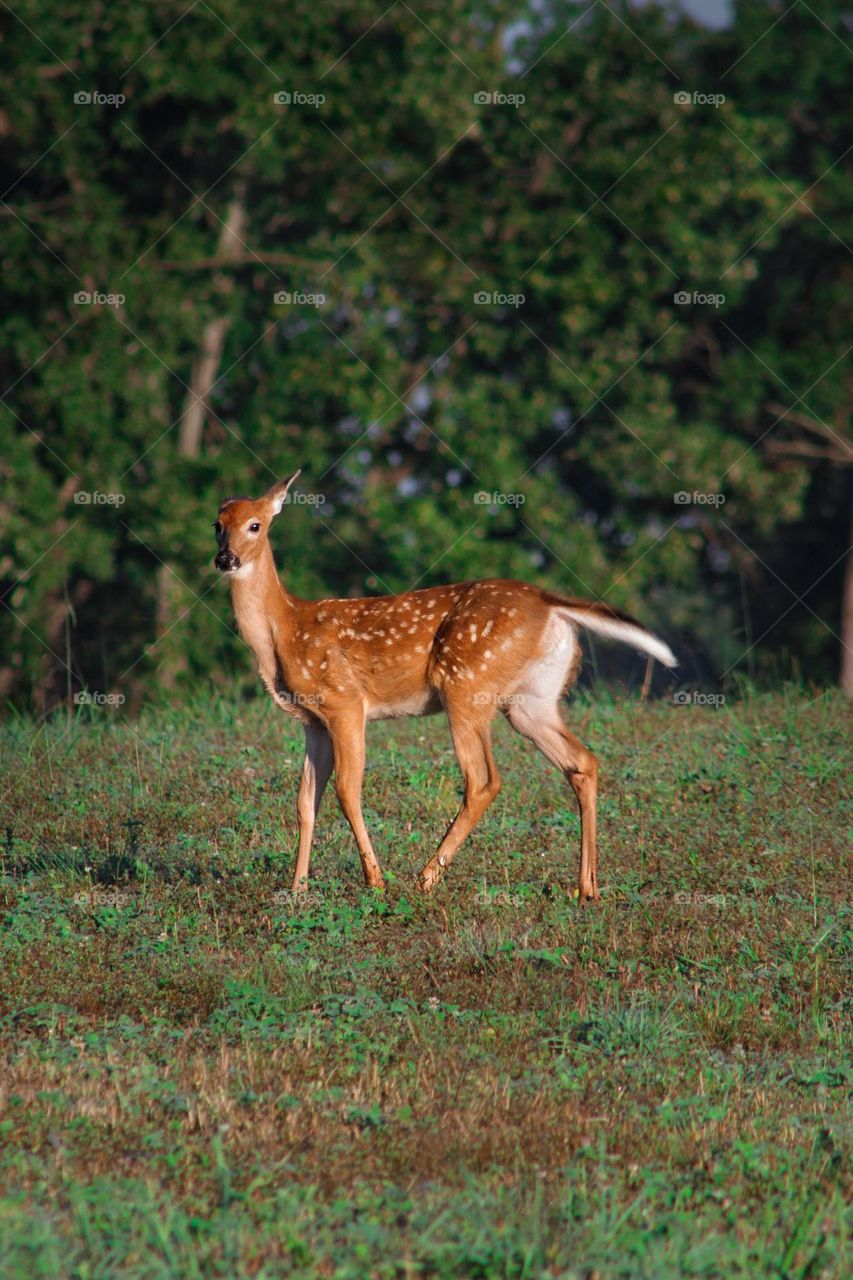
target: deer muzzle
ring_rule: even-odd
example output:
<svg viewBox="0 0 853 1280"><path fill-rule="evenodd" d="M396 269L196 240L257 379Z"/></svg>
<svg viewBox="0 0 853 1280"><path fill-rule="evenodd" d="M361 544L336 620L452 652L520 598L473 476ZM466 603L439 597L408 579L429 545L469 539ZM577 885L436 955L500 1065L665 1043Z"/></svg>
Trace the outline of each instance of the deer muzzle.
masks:
<svg viewBox="0 0 853 1280"><path fill-rule="evenodd" d="M227 548L222 548L216 555L214 563L216 568L221 572L230 572L240 567L240 559L234 552Z"/></svg>

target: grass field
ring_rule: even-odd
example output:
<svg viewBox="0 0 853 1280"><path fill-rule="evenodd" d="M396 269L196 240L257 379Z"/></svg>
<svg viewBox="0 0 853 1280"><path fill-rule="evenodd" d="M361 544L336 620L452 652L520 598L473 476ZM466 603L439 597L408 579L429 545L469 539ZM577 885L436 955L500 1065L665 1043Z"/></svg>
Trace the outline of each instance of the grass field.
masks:
<svg viewBox="0 0 853 1280"><path fill-rule="evenodd" d="M354 844L331 793L321 812L309 897L295 904L288 893L302 734L262 701L164 706L128 724L112 706L85 708L71 721L7 722L3 735L0 1148L0 1267L3 1277L439 1277L840 1277L849 1274L849 984L850 713L840 697L790 690L717 708L576 697L567 718L601 759L601 905L580 910L573 900L579 828L573 798L554 770L501 722L495 737L505 788L431 899L419 900L413 882L458 803L458 776L443 718L372 727L364 812L389 886L383 898L363 890Z"/></svg>

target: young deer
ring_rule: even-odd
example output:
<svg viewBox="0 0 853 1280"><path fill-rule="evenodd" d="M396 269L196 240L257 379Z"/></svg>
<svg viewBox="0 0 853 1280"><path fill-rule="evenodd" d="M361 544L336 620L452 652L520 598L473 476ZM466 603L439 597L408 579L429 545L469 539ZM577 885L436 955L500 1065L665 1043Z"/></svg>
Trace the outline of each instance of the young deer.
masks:
<svg viewBox="0 0 853 1280"><path fill-rule="evenodd" d="M215 526L218 549L214 565L230 579L232 600L240 633L257 657L261 677L275 704L304 723L306 749L297 802L299 837L293 889L306 886L316 816L333 767L340 806L355 836L367 885L380 889L384 883L361 812L366 721L446 711L464 783L464 800L437 850L420 873L421 889L430 891L462 843L502 786L491 747L491 723L498 710L566 776L577 797L581 821L579 901L597 900L596 809L598 761L565 726L558 711L561 695L575 681L581 661L578 627L631 644L671 668L677 663L669 647L633 619L607 606L571 599L521 582L499 579L467 582L375 598L302 600L289 593L278 577L267 533L300 471L256 499L232 496L222 503Z"/></svg>

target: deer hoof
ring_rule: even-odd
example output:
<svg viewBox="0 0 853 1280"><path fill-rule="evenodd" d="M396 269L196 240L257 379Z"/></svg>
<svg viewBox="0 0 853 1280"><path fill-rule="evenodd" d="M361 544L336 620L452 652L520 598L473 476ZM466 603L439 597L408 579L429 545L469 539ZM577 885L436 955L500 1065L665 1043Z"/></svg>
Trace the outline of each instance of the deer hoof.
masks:
<svg viewBox="0 0 853 1280"><path fill-rule="evenodd" d="M600 894L595 890L584 891L576 894L577 901L579 906L588 906L594 903L601 901Z"/></svg>
<svg viewBox="0 0 853 1280"><path fill-rule="evenodd" d="M418 882L418 889L422 892L426 894L430 893L434 887L440 876L440 868L433 861L424 868L419 877Z"/></svg>

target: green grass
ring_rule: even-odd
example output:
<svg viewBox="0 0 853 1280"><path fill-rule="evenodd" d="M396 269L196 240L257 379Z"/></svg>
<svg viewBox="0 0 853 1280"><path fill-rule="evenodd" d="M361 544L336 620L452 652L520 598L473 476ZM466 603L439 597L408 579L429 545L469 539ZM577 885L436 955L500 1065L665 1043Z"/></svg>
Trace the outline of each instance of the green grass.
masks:
<svg viewBox="0 0 853 1280"><path fill-rule="evenodd" d="M0 826L0 1264L4 1278L327 1277L841 1277L849 1273L849 1018L849 710L838 697L791 690L718 708L575 699L567 718L603 761L600 812L603 903L580 910L571 896L577 873L578 822L573 799L553 769L500 722L495 743L505 788L430 900L414 893L415 875L436 845L458 801L458 776L443 719L372 727L364 810L389 887L383 898L363 890L355 847L330 793L321 813L308 899L295 904L288 887L302 736L264 702L193 704L148 711L131 724L107 707L44 723L8 722L2 740L5 788Z"/></svg>

